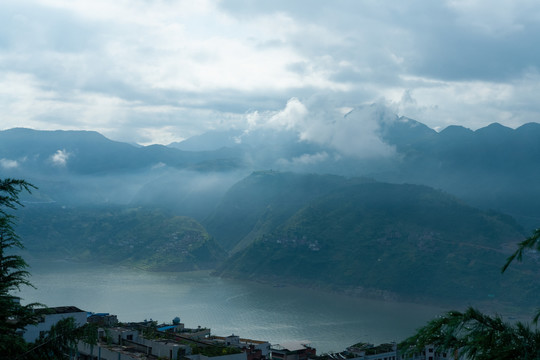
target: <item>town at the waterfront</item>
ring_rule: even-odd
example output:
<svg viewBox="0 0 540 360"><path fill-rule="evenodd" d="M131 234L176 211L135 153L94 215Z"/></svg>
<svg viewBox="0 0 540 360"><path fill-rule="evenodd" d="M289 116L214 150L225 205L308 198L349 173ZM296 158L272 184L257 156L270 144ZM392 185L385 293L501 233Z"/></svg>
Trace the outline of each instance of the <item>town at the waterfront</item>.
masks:
<svg viewBox="0 0 540 360"><path fill-rule="evenodd" d="M170 323L159 323L151 319L138 322L120 322L116 315L108 313L96 313L84 311L74 306L62 306L37 310L41 314L39 323L27 326L22 334L26 342L34 342L60 321L67 318L73 318L76 328L91 324L97 333L96 342L90 343L80 340L68 355L70 359L93 360L156 360L160 359L177 360L337 360L396 360L400 359L425 360L450 359L452 354L437 351L433 346L427 346L422 352L405 356L399 353L396 343L372 344L363 341L353 344L340 352L317 354L317 350L307 341L289 341L273 344L263 339L245 339L240 334L220 335L213 335L210 328L198 326L194 328L186 327L179 317L175 317Z"/></svg>

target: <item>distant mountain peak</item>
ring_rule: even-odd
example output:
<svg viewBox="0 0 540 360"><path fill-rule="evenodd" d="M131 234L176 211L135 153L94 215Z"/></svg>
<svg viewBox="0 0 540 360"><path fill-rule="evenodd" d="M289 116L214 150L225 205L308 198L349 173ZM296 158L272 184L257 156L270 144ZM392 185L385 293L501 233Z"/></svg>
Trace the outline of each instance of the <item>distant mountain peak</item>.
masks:
<svg viewBox="0 0 540 360"><path fill-rule="evenodd" d="M238 144L237 138L242 135L243 131L236 129L231 129L227 130L213 130L197 135L188 138L179 142L174 142L166 146L186 151L211 151L226 147L231 147Z"/></svg>
<svg viewBox="0 0 540 360"><path fill-rule="evenodd" d="M475 133L471 129L458 125L450 125L439 132L439 135L443 137L453 137L451 138L460 137L467 137Z"/></svg>
<svg viewBox="0 0 540 360"><path fill-rule="evenodd" d="M503 125L497 122L494 122L485 127L479 129L475 131L476 133L483 134L508 134L514 131L512 128Z"/></svg>

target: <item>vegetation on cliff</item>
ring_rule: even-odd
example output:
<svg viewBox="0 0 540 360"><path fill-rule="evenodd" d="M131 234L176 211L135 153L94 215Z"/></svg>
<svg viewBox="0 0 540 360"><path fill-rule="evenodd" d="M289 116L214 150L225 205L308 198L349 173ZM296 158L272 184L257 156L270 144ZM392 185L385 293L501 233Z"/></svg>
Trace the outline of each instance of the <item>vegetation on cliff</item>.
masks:
<svg viewBox="0 0 540 360"><path fill-rule="evenodd" d="M191 218L171 215L160 211L137 208L114 208L110 207L90 208L64 208L47 205L45 211L44 206L31 206L21 215L21 233L25 236L28 248L35 253L53 253L57 256L81 260L134 266L154 271L186 271L212 268L224 259L222 251L212 238L198 222ZM41 216L35 216L38 212Z"/></svg>
<svg viewBox="0 0 540 360"><path fill-rule="evenodd" d="M508 298L508 294L519 294L524 303L538 295L537 290L524 286L536 275L529 273L530 269L518 268L501 282L497 267L508 254L509 246L524 236L522 230L510 217L494 212L487 212L468 206L452 196L425 186L365 182L354 184L345 184L307 202L304 206L268 232L259 236L251 245L236 253L218 269L217 273L223 276L262 279L279 283L291 283L347 290L359 294L375 294L413 299L424 298L455 300L464 298L492 300Z"/></svg>

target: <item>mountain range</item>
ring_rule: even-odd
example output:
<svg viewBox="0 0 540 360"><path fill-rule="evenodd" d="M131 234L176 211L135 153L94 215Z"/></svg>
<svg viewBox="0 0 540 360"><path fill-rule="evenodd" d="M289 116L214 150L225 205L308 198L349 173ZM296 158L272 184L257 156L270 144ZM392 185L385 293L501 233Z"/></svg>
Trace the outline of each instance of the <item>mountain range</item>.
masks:
<svg viewBox="0 0 540 360"><path fill-rule="evenodd" d="M196 193L204 205L195 201L197 210L188 215L195 216L200 220L207 216L227 189L235 182L255 171L268 169L306 173L332 174L350 177L368 177L385 182L422 184L449 192L478 207L505 212L515 217L528 229L535 228L540 221L540 211L536 199L540 198L540 152L540 124L530 123L513 130L496 123L474 131L458 126L451 126L438 132L414 120L395 116L391 122L381 116L376 134L391 149L391 153L369 155L344 153L329 145L304 140L293 130L260 129L248 132L240 130L213 131L167 146L158 145L138 146L112 141L95 132L79 131L38 131L27 129L13 129L0 131L0 169L5 175L34 179L52 200L69 203L88 202L140 203L161 202L173 210L186 198L192 203L190 195ZM203 178L215 178L211 188L203 189L192 182L204 184ZM67 197L65 189L74 188ZM92 197L84 196L90 188ZM179 206L178 211L190 210ZM225 186L219 186L221 177ZM346 116L354 116L354 110Z"/></svg>
<svg viewBox="0 0 540 360"><path fill-rule="evenodd" d="M438 132L410 118L381 116L377 121L375 147L385 150L360 153L344 150L348 144L309 141L293 130L264 129L213 131L171 145L140 146L113 141L93 131L40 131L20 128L0 131L0 177L24 178L39 188L23 198L24 208L19 212L20 232L31 254L129 265L156 271L214 269L216 274L275 283L319 287L356 294L418 300L468 298L529 301L540 294L526 285L539 279L534 254L528 255L530 264L520 264L502 278L498 270L516 243L540 223L540 183L540 124L530 123L513 130L496 123L475 131L454 125ZM354 110L346 115L349 121L360 121ZM351 149L369 149L351 143Z"/></svg>

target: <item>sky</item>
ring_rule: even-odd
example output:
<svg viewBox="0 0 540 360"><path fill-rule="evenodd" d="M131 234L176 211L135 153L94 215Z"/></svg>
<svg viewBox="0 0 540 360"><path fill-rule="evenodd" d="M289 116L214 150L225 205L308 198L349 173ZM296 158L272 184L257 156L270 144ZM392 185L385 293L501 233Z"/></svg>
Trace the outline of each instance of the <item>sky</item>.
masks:
<svg viewBox="0 0 540 360"><path fill-rule="evenodd" d="M351 109L377 104L400 116L412 118L438 130L454 124L476 129L495 122L514 128L526 123L540 121L540 2L533 0L388 0L324 0L199 0L195 1L151 0L1 0L0 8L0 130L17 127L45 130L95 130L114 140L145 144L179 141L210 130L245 129L261 126L296 130L303 137L314 129L329 132L329 119L342 116ZM351 126L351 131L363 131L361 115ZM372 122L365 120L368 131L373 131Z"/></svg>

